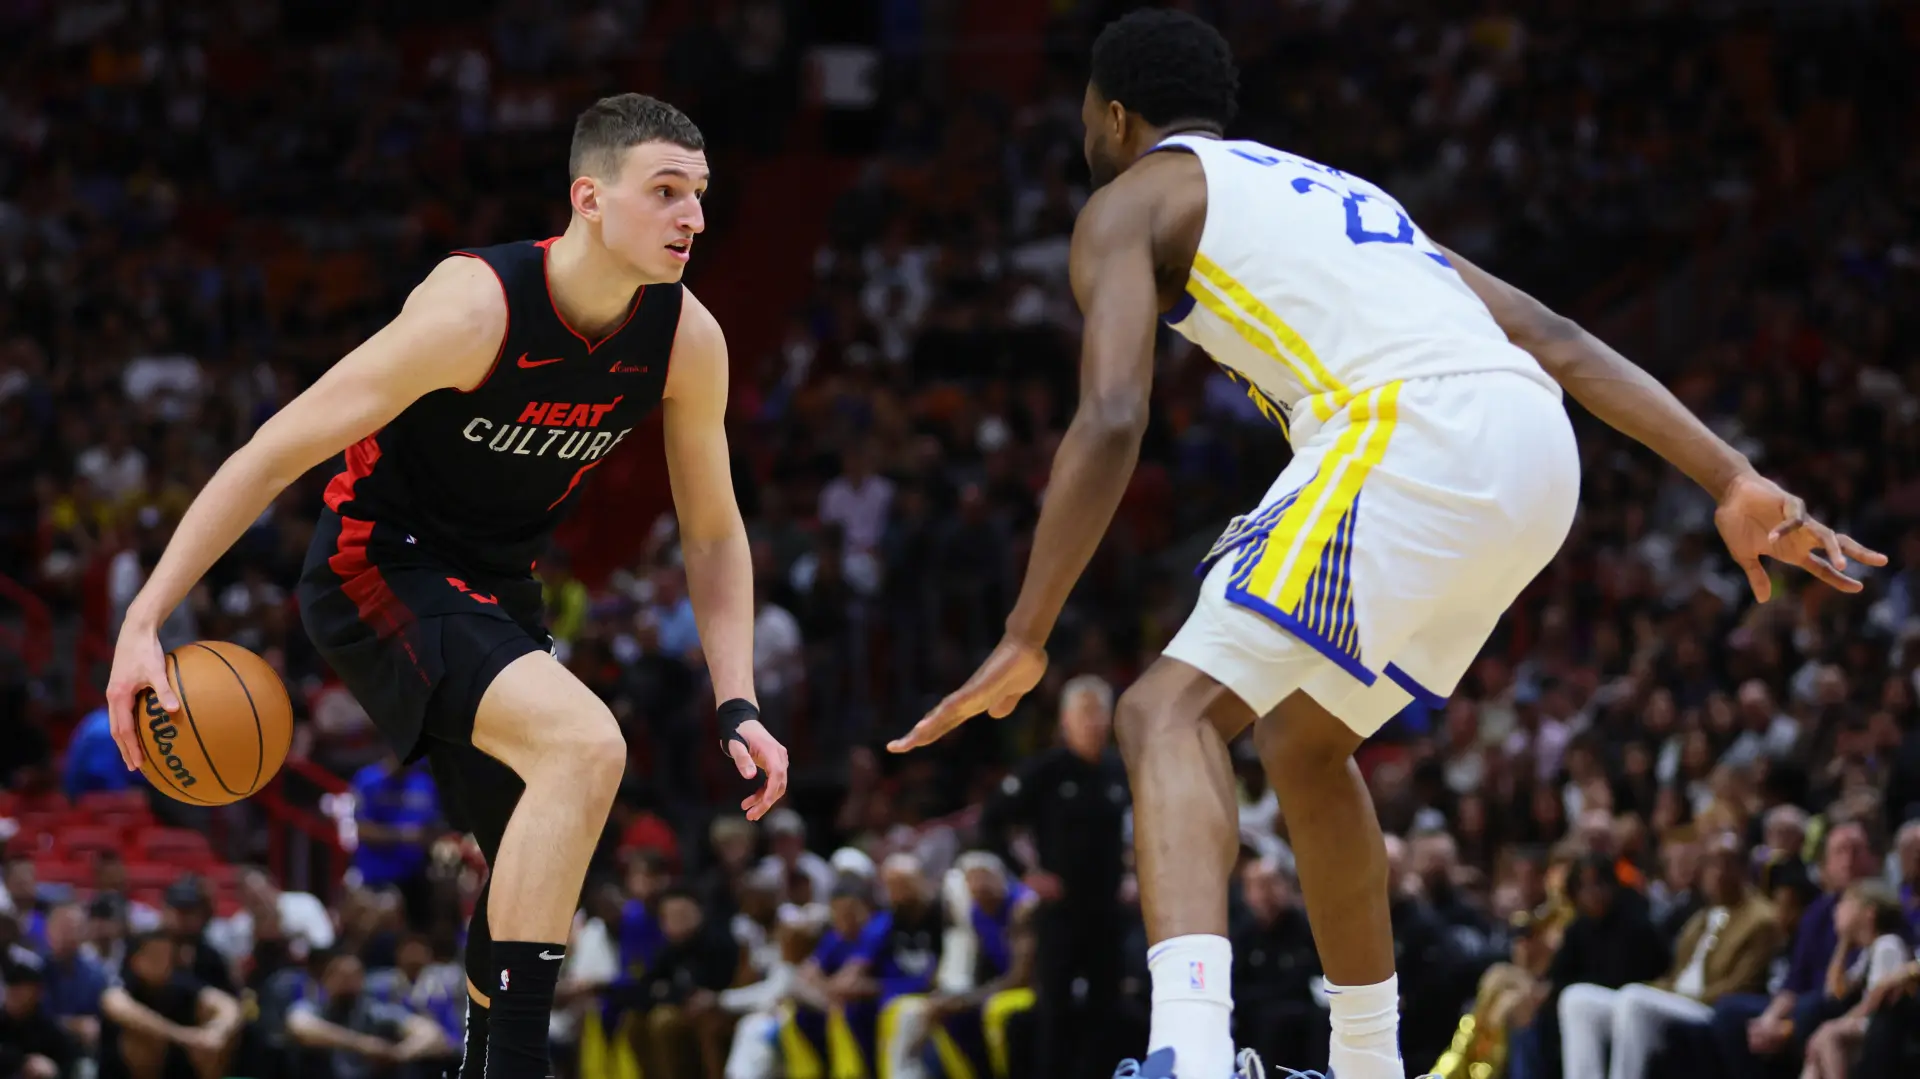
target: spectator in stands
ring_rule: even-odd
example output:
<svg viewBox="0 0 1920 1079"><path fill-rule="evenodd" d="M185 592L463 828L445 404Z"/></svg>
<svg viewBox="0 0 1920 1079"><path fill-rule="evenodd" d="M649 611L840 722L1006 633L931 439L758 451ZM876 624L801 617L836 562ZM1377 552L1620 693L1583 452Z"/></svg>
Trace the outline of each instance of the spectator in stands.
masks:
<svg viewBox="0 0 1920 1079"><path fill-rule="evenodd" d="M1033 988L1035 949L1032 928L1036 897L1011 878L998 858L989 852L975 851L960 855L943 888L948 908L948 922L933 993L928 1001L927 1020L939 1054L965 1054L979 1074L1006 1079L1014 1067L1010 1030L1018 1018L1029 1014L1036 1000Z"/></svg>
<svg viewBox="0 0 1920 1079"><path fill-rule="evenodd" d="M1632 983L1650 981L1668 966L1670 948L1649 917L1644 901L1620 883L1611 856L1590 853L1574 865L1567 890L1578 914L1568 926L1547 973L1551 996L1546 1014L1558 1017L1555 1025L1543 1033L1542 1048L1549 1060L1561 1052L1568 1025L1582 1022L1578 1008L1578 995L1571 1004L1565 995L1571 986L1586 985L1614 991Z"/></svg>
<svg viewBox="0 0 1920 1079"><path fill-rule="evenodd" d="M759 918L747 912L764 906L773 909L773 924L765 929L764 944L745 944L739 931L735 935L751 973L742 977L754 979L718 993L717 1006L736 1020L724 1072L726 1079L771 1079L779 1070L778 1044L782 1010L794 989L800 964L807 959L819 927L818 911L778 904L779 880L757 870L741 895L742 914L735 921L751 916L757 925Z"/></svg>
<svg viewBox="0 0 1920 1079"><path fill-rule="evenodd" d="M81 1050L91 1054L98 1046L100 1033L100 1001L108 985L107 969L83 950L86 932L85 914L77 904L69 902L54 908L47 917L47 958L44 970L44 989L46 1010L74 1040Z"/></svg>
<svg viewBox="0 0 1920 1079"><path fill-rule="evenodd" d="M828 924L814 952L797 970L793 997L797 1006L790 1024L791 1037L783 1037L786 1069L790 1072L838 1074L864 1073L871 1058L877 1015L872 1002L880 990L872 971L889 926L876 913L870 882L850 875L837 879L830 894ZM844 1025L849 1038L829 1037L829 1026ZM847 1059L849 1044L866 1059Z"/></svg>
<svg viewBox="0 0 1920 1079"><path fill-rule="evenodd" d="M878 548L888 517L894 494L893 482L875 472L872 449L864 443L857 442L843 453L841 473L821 489L817 516L822 523L838 525L844 535L846 551L851 554L870 554Z"/></svg>
<svg viewBox="0 0 1920 1079"><path fill-rule="evenodd" d="M399 889L411 924L425 926L432 906L432 887L428 872L428 843L442 823L437 790L424 763L404 765L390 751L381 760L360 770L352 779L357 840L352 862L361 886L375 890L391 886Z"/></svg>
<svg viewBox="0 0 1920 1079"><path fill-rule="evenodd" d="M1401 1034L1405 1055L1422 1060L1438 1054L1447 1043L1448 1033L1457 1019L1458 1007L1444 1008L1440 1002L1448 999L1444 987L1454 985L1461 960L1452 945L1448 929L1428 904L1411 872L1408 845L1399 835L1385 835L1391 922L1402 987L1408 1006L1402 1009Z"/></svg>
<svg viewBox="0 0 1920 1079"><path fill-rule="evenodd" d="M228 959L207 939L213 908L199 877L188 875L177 880L165 893L166 908L163 914L163 924L179 947L179 965L201 984L231 995L236 989Z"/></svg>
<svg viewBox="0 0 1920 1079"><path fill-rule="evenodd" d="M757 874L754 856L758 837L756 824L736 816L718 816L708 828L709 844L712 849L712 864L700 874L694 890L700 897L703 908L716 917L732 918L738 910L736 903L750 876Z"/></svg>
<svg viewBox="0 0 1920 1079"><path fill-rule="evenodd" d="M111 735L108 710L103 706L87 713L76 727L67 747L62 789L70 801L77 801L83 794L95 792L112 792L129 789L140 781L138 774L127 770Z"/></svg>
<svg viewBox="0 0 1920 1079"><path fill-rule="evenodd" d="M190 970L176 961L179 947L170 933L155 932L137 935L127 942L125 963L118 983L106 991L101 1002L103 1018L99 1067L100 1079L175 1079L191 1075L201 1079L220 1079L245 1017L233 996L198 980Z"/></svg>
<svg viewBox="0 0 1920 1079"><path fill-rule="evenodd" d="M1764 816L1762 824L1762 843L1754 852L1756 866L1791 860L1798 863L1802 860L1805 849L1809 819L1806 811L1792 804L1782 804L1769 809Z"/></svg>
<svg viewBox="0 0 1920 1079"><path fill-rule="evenodd" d="M1866 828L1855 822L1833 825L1826 836L1820 861L1822 896L1807 908L1794 935L1790 966L1784 982L1771 998L1735 993L1716 1002L1714 1024L1722 1056L1734 1079L1757 1079L1767 1073L1767 1061L1801 1057L1806 1037L1826 1019L1837 1016L1845 1007L1828 994L1826 972L1839 946L1834 911L1847 888L1876 874L1876 861Z"/></svg>
<svg viewBox="0 0 1920 1079"><path fill-rule="evenodd" d="M161 911L144 902L128 898L127 865L118 851L109 849L95 852L93 891L95 906L102 900L113 900L113 915L119 922L117 932L122 935L127 931L144 932L159 928L162 923ZM104 924L91 934L91 939L101 939ZM118 968L118 955L107 964L110 970ZM90 910L90 918L98 919L103 916Z"/></svg>
<svg viewBox="0 0 1920 1079"><path fill-rule="evenodd" d="M44 971L34 964L9 959L0 962L0 1047L0 1076L17 1076L21 1079L70 1079L74 1074L73 1067L81 1052L74 1038L50 1012L45 999Z"/></svg>
<svg viewBox="0 0 1920 1079"><path fill-rule="evenodd" d="M649 970L664 942L664 932L660 922L659 904L671 885L671 876L663 859L653 852L643 851L630 857L625 868L625 899L620 911L617 938L617 948L620 973L615 983L627 991L623 994L632 1000L630 989Z"/></svg>
<svg viewBox="0 0 1920 1079"><path fill-rule="evenodd" d="M327 1079L366 1079L397 1065L406 1065L446 1056L450 1048L445 1032L438 1024L397 1004L382 1002L366 991L366 973L358 956L336 952L320 959L320 978L310 994L293 1005L286 1020L287 1031L306 1059L300 1071Z"/></svg>
<svg viewBox="0 0 1920 1079"><path fill-rule="evenodd" d="M782 901L801 905L824 902L835 884L833 871L824 858L807 849L807 827L802 817L791 808L781 807L766 816L763 823L771 850L760 864L762 869L779 873L783 882Z"/></svg>
<svg viewBox="0 0 1920 1079"><path fill-rule="evenodd" d="M633 1025L634 1051L647 1075L722 1077L731 1020L718 1006L717 994L732 982L738 961L737 948L725 927L708 924L696 895L686 890L672 887L658 898L662 944L637 987L633 1009L640 1021Z"/></svg>
<svg viewBox="0 0 1920 1079"><path fill-rule="evenodd" d="M213 919L207 930L207 941L232 964L248 963L252 968L247 982L257 984L286 963L302 963L315 952L331 949L336 942L332 915L318 898L310 893L280 890L264 867L246 866L239 874L241 908L229 916Z"/></svg>
<svg viewBox="0 0 1920 1079"><path fill-rule="evenodd" d="M1240 874L1241 896L1246 915L1234 935L1233 992L1238 1043L1256 1048L1265 1059L1288 1062L1288 1066L1308 1070L1324 1068L1329 1028L1326 1013L1313 998L1312 983L1322 971L1292 873L1269 859L1252 859L1244 864Z"/></svg>
<svg viewBox="0 0 1920 1079"><path fill-rule="evenodd" d="M1716 1001L1731 994L1764 990L1769 966L1786 943L1770 904L1748 887L1746 855L1735 837L1726 834L1712 841L1703 867L1701 889L1706 905L1688 920L1680 933L1669 973L1649 984L1630 984L1616 990L1589 984L1568 985L1559 997L1565 1079L1636 1079L1651 1074L1661 1047L1682 1041L1689 1047L1706 1042ZM1676 1037L1686 1030L1698 1036Z"/></svg>
<svg viewBox="0 0 1920 1079"><path fill-rule="evenodd" d="M1110 741L1113 701L1112 686L1099 676L1083 675L1068 681L1059 692L1059 745L1023 763L984 805L979 826L983 843L1009 865L1015 865L1016 831L1030 832L1033 857L1021 879L1040 899L1036 915L1037 955L1034 1075L1089 1075L1101 1070L1095 1062L1112 1054L1100 1035L1099 1017L1111 1014L1119 981L1121 917L1117 896L1122 875L1122 828L1131 802L1123 769ZM1086 985L1084 997L1074 994L1075 984Z"/></svg>
<svg viewBox="0 0 1920 1079"><path fill-rule="evenodd" d="M1920 819L1902 824L1896 837L1898 896L1908 919L1910 939L1920 939Z"/></svg>
<svg viewBox="0 0 1920 1079"><path fill-rule="evenodd" d="M1699 889L1703 851L1690 831L1674 831L1660 846L1661 875L1649 884L1650 913L1663 936L1670 940L1677 939L1682 929L1704 903Z"/></svg>
<svg viewBox="0 0 1920 1079"><path fill-rule="evenodd" d="M1914 954L1905 936L1907 920L1896 895L1877 881L1857 883L1846 891L1834 911L1841 947L1836 949L1827 972L1828 996L1854 1003L1844 1015L1826 1021L1808 1037L1803 1079L1847 1079L1854 1061L1859 1057L1874 1004L1868 998L1876 988L1901 981Z"/></svg>
<svg viewBox="0 0 1920 1079"><path fill-rule="evenodd" d="M375 1000L401 1007L413 1014L430 1020L443 1032L444 1041L439 1052L422 1054L429 1057L456 1058L461 1054L464 1043L464 1019L468 997L464 967L454 962L437 960L430 940L426 933L412 931L403 936L395 951L395 966L368 972L365 979L365 991Z"/></svg>
<svg viewBox="0 0 1920 1079"><path fill-rule="evenodd" d="M13 915L18 925L23 942L37 952L44 953L46 948L45 922L47 901L39 885L36 867L30 857L18 856L6 862L0 895L0 912Z"/></svg>

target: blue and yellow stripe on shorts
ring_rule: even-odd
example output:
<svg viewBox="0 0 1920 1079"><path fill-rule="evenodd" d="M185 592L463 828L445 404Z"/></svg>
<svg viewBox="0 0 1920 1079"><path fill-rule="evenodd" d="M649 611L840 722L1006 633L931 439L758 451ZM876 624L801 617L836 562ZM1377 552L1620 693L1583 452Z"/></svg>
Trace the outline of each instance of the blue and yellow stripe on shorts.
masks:
<svg viewBox="0 0 1920 1079"><path fill-rule="evenodd" d="M1362 660L1352 589L1351 562L1359 503L1366 477L1384 456L1398 419L1399 381L1358 393L1347 402L1347 423L1307 484L1252 517L1235 523L1214 549L1241 549L1225 593L1228 599L1265 616L1315 648L1367 686L1377 677Z"/></svg>

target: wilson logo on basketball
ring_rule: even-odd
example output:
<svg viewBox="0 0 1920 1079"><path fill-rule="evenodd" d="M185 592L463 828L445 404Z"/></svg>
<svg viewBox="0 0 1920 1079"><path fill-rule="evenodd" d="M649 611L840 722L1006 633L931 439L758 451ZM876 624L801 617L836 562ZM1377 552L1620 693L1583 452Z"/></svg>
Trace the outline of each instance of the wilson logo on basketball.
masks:
<svg viewBox="0 0 1920 1079"><path fill-rule="evenodd" d="M173 753L173 743L179 733L170 716L160 704L156 694L148 693L145 700L145 711L147 715L149 728L154 738L153 748L157 758L168 768L182 787L194 786L197 781L178 756Z"/></svg>

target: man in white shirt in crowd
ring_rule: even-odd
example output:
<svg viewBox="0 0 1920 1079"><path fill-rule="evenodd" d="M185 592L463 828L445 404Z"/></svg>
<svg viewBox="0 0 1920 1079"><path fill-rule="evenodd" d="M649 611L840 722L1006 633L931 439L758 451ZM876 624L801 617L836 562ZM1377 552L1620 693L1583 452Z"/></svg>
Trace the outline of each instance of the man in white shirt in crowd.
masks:
<svg viewBox="0 0 1920 1079"><path fill-rule="evenodd" d="M265 869L249 865L239 875L242 908L231 915L211 920L207 930L207 942L231 962L238 962L252 954L257 939L268 936L284 941L290 959L303 962L311 953L332 948L335 942L335 926L325 904L311 893L280 890Z"/></svg>

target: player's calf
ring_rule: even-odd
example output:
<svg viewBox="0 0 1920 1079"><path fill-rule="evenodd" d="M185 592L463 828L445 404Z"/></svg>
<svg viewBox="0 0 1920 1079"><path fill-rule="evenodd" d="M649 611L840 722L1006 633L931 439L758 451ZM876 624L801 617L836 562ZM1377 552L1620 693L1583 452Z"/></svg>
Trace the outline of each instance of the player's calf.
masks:
<svg viewBox="0 0 1920 1079"><path fill-rule="evenodd" d="M1137 859L1150 948L1147 962L1153 983L1149 1050L1170 1050L1171 1068L1180 1079L1222 1079L1234 1067L1231 1034L1231 947L1225 935L1227 879L1238 847L1237 808L1226 743L1253 719L1246 706L1213 679L1183 662L1162 658L1122 695L1116 709L1116 732L1134 791Z"/></svg>
<svg viewBox="0 0 1920 1079"><path fill-rule="evenodd" d="M1351 757L1362 739L1304 692L1296 692L1255 726L1255 744L1286 819L1308 915L1327 976L1331 1024L1330 1071L1344 1079L1404 1079L1398 1050L1398 988L1394 965L1384 841L1369 793Z"/></svg>
<svg viewBox="0 0 1920 1079"><path fill-rule="evenodd" d="M472 741L475 747L506 764L526 785L506 825L488 887L488 920L491 939L491 966L476 986L490 997L485 1074L491 1079L542 1079L549 1074L548 1023L573 911L590 857L603 828L626 763L626 743L608 709L589 689L546 654L534 653L511 662L490 684L477 711Z"/></svg>

